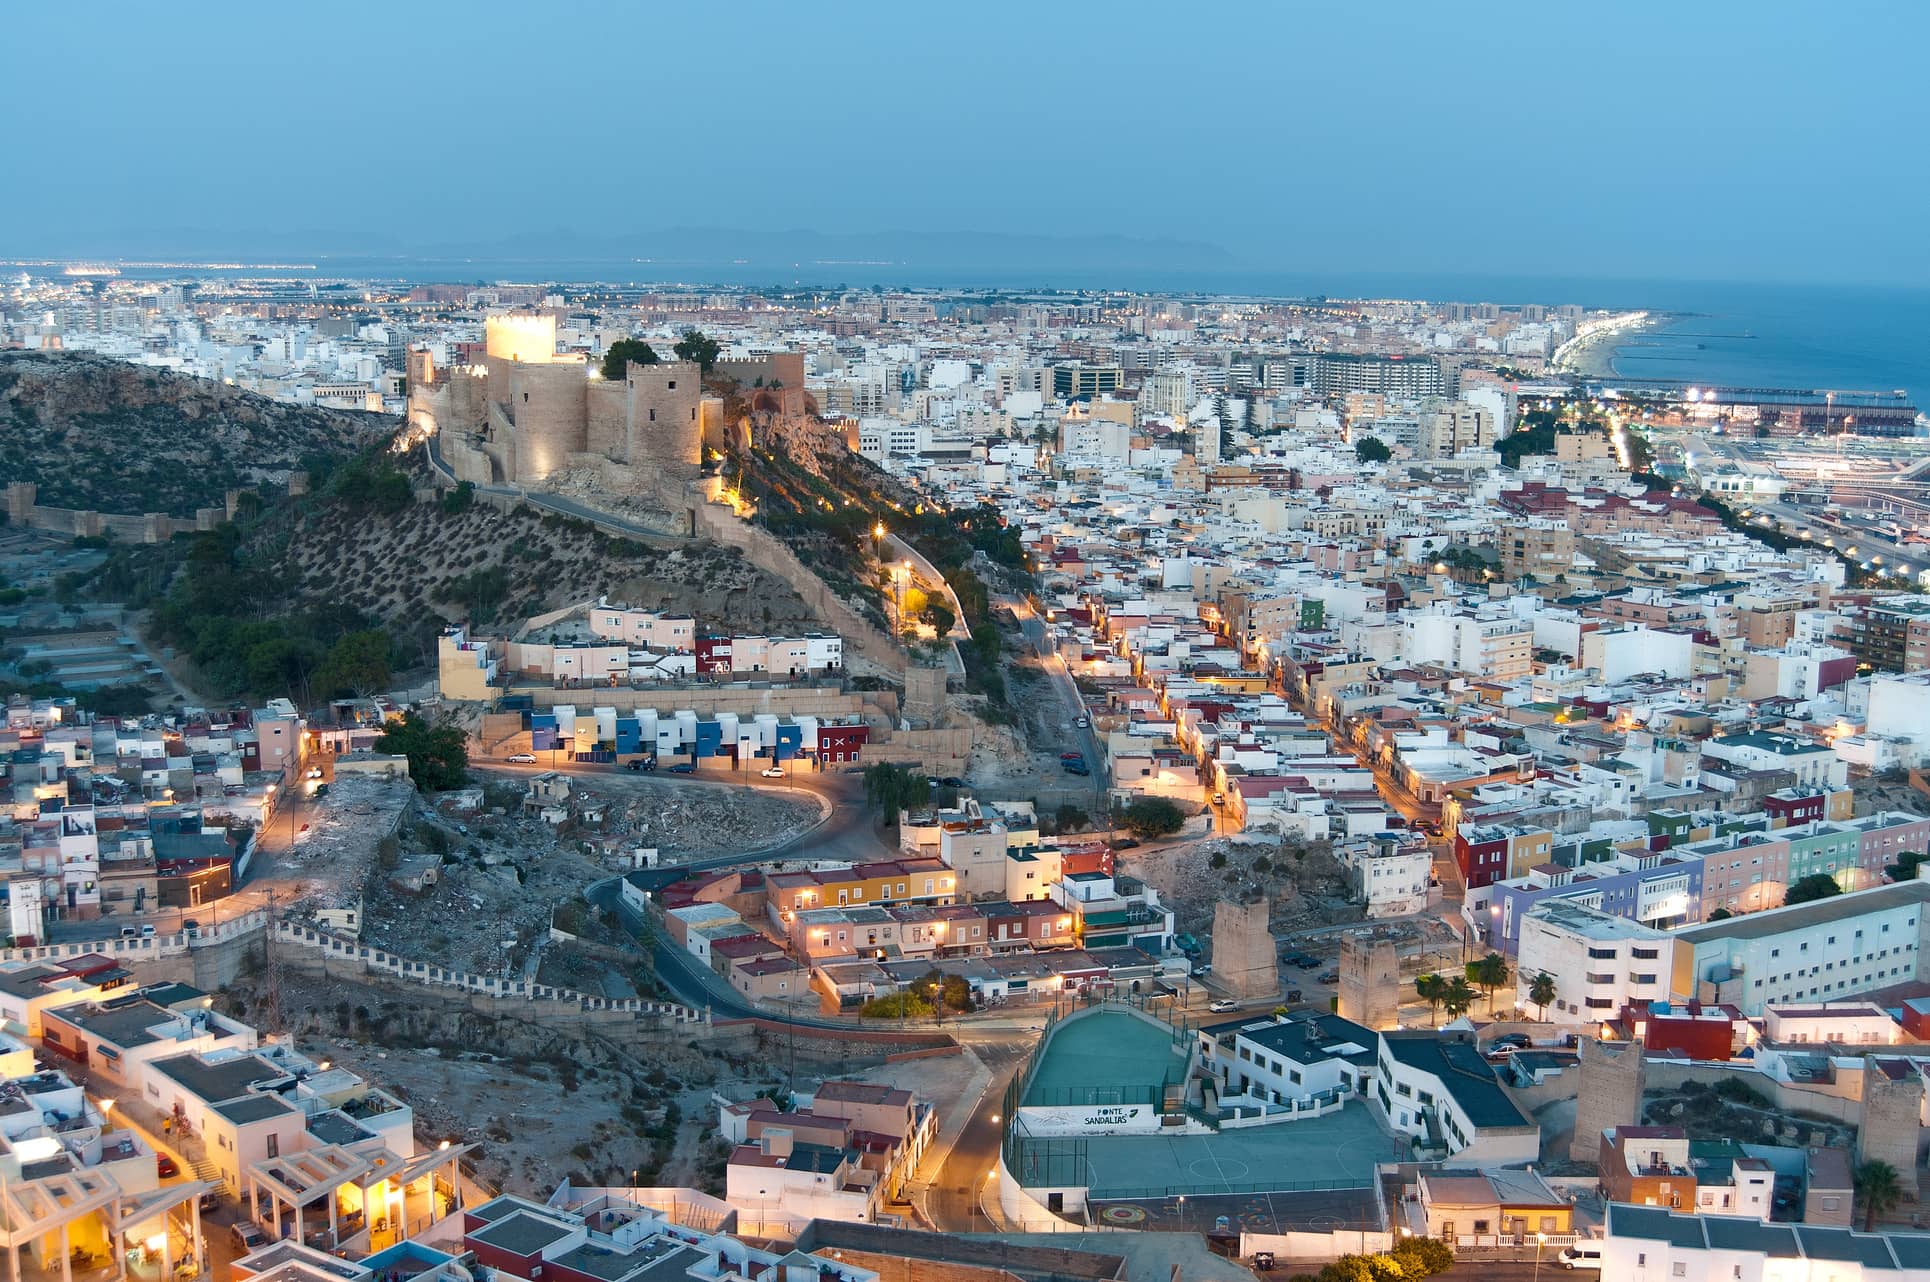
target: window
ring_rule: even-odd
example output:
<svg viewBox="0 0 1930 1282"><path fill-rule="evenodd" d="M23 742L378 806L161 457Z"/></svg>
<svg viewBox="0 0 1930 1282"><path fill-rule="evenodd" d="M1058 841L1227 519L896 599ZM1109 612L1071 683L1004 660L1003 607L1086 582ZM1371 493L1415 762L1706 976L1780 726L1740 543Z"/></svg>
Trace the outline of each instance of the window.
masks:
<svg viewBox="0 0 1930 1282"><path fill-rule="evenodd" d="M1686 1277L1686 1261L1677 1261L1672 1263L1671 1268L1671 1276L1676 1277Z"/></svg>

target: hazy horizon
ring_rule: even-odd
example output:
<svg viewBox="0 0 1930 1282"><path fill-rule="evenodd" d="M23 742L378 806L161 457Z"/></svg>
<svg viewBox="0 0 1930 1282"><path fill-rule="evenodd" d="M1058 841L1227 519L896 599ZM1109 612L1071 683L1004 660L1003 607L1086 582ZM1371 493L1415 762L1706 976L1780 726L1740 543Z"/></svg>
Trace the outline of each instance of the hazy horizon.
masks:
<svg viewBox="0 0 1930 1282"><path fill-rule="evenodd" d="M16 13L15 103L34 103L43 120L10 136L18 196L0 216L0 257L241 255L593 257L812 253L884 258L913 271L1000 262L1248 272L1654 279L1921 287L1930 284L1930 246L1916 229L1930 177L1902 148L1930 123L1914 64L1930 22L1922 8L1882 4L1840 6L1826 23L1801 5L1632 3L1613 12L1507 3L1467 9L1286 7L1180 16L1167 6L982 6L939 12L865 3L824 10L750 2L716 14L583 3L541 10L484 2L435 22L360 0L323 9L117 9L111 38L46 8Z"/></svg>

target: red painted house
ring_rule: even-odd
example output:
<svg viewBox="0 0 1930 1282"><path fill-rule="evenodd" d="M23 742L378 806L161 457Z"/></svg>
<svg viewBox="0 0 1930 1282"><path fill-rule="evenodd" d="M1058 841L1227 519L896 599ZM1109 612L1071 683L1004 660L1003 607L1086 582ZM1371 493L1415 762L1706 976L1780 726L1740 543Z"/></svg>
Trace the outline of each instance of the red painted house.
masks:
<svg viewBox="0 0 1930 1282"><path fill-rule="evenodd" d="M1454 848L1457 864L1469 890L1484 887L1505 876L1508 862L1508 838L1505 830L1473 829L1476 840L1470 840L1470 829L1463 827L1457 829Z"/></svg>
<svg viewBox="0 0 1930 1282"><path fill-rule="evenodd" d="M1773 827L1790 827L1826 818L1827 798L1820 792L1808 795L1793 795L1794 789L1768 795L1763 798L1762 806Z"/></svg>
<svg viewBox="0 0 1930 1282"><path fill-rule="evenodd" d="M818 761L825 764L855 763L860 760L862 749L868 741L869 726L860 721L853 723L819 723L817 734Z"/></svg>
<svg viewBox="0 0 1930 1282"><path fill-rule="evenodd" d="M731 637L709 635L697 637L694 643L695 666L698 673L713 675L729 675L732 671L733 642Z"/></svg>
<svg viewBox="0 0 1930 1282"><path fill-rule="evenodd" d="M1697 1003L1633 1002L1624 1008L1617 1021L1628 1038L1640 1042L1650 1053L1679 1055L1691 1059L1707 1061L1727 1061L1737 1045L1737 1032L1747 1024L1740 1011L1733 1006Z"/></svg>

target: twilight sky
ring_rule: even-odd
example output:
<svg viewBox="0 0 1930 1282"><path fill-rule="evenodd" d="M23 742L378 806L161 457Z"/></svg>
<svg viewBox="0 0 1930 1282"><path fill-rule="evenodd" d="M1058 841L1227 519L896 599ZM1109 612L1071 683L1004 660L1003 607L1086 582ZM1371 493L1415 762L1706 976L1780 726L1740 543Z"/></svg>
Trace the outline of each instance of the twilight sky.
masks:
<svg viewBox="0 0 1930 1282"><path fill-rule="evenodd" d="M733 233L822 233L821 256L900 252L907 232L939 259L967 233L1073 239L1102 261L1216 262L1237 268L1930 284L1930 113L1921 83L1930 7L1919 3L1639 0L1611 5L1536 3L982 3L418 4L353 0L276 6L258 3L11 8L0 256L384 253L487 249L538 257L676 248L730 254Z"/></svg>

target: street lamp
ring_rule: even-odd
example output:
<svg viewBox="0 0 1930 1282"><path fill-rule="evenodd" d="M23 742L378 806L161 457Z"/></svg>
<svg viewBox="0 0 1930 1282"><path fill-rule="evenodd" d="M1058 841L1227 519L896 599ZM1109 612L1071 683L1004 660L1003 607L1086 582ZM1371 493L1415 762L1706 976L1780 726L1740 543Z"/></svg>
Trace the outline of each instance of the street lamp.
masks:
<svg viewBox="0 0 1930 1282"><path fill-rule="evenodd" d="M1546 1241L1546 1233L1538 1231L1536 1235L1536 1255L1533 1282L1538 1282L1538 1275L1541 1258L1542 1248Z"/></svg>

